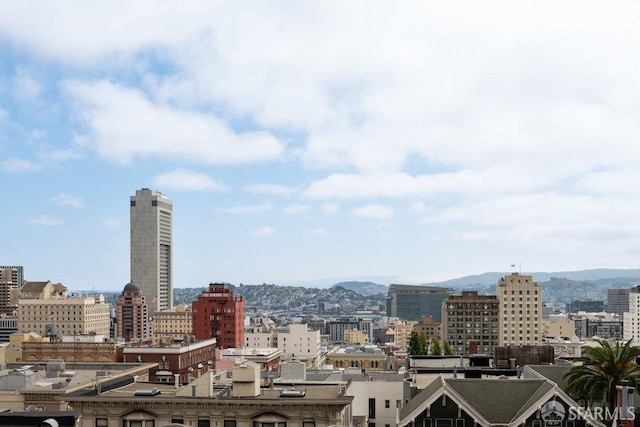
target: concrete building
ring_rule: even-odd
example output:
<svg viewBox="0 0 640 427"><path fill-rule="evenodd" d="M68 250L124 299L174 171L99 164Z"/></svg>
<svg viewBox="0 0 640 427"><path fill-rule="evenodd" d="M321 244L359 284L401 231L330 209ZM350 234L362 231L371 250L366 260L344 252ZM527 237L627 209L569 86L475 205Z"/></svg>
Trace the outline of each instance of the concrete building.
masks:
<svg viewBox="0 0 640 427"><path fill-rule="evenodd" d="M442 304L452 291L452 288L393 284L389 288L387 299L386 315L390 317L397 317L403 320L416 321L427 315L431 316L434 320L440 322L442 313Z"/></svg>
<svg viewBox="0 0 640 427"><path fill-rule="evenodd" d="M576 313L573 317L575 328L575 335L581 339L586 340L596 337L604 339L622 340L624 335L624 323L621 316L609 313Z"/></svg>
<svg viewBox="0 0 640 427"><path fill-rule="evenodd" d="M17 317L0 316L0 343L9 342L11 334L17 332L18 328L18 321Z"/></svg>
<svg viewBox="0 0 640 427"><path fill-rule="evenodd" d="M281 350L285 358L289 359L293 359L306 362L312 367L317 367L320 359L320 349L321 345L320 336L320 332L316 330L308 330L307 324L289 324L285 332L278 332L277 339L277 348Z"/></svg>
<svg viewBox="0 0 640 427"><path fill-rule="evenodd" d="M344 342L344 332L347 330L359 330L364 332L368 337L372 337L373 333L373 321L369 319L362 319L355 317L344 317L342 318L336 319L326 322L326 327L329 340L330 343L339 343Z"/></svg>
<svg viewBox="0 0 640 427"><path fill-rule="evenodd" d="M532 276L513 273L500 279L497 285L496 294L500 304L499 319L499 346L512 345L538 345L542 343L542 288L534 282Z"/></svg>
<svg viewBox="0 0 640 427"><path fill-rule="evenodd" d="M130 197L130 260L131 282L136 283L142 290L150 305L152 311L166 310L173 307L172 256L172 202L165 195L147 188L136 190L136 195Z"/></svg>
<svg viewBox="0 0 640 427"><path fill-rule="evenodd" d="M365 346L341 347L330 352L326 356L326 364L331 366L335 369L348 368L356 368L377 371L389 370L387 364L387 356L381 349L373 345Z"/></svg>
<svg viewBox="0 0 640 427"><path fill-rule="evenodd" d="M624 341L633 340L634 343L640 343L640 285L636 285L630 288L627 311L623 314L624 328Z"/></svg>
<svg viewBox="0 0 640 427"><path fill-rule="evenodd" d="M605 307L605 311L609 313L617 314L621 315L629 310L629 298L630 288L629 287L625 288L612 288L607 290L607 301Z"/></svg>
<svg viewBox="0 0 640 427"><path fill-rule="evenodd" d="M225 375L216 375L212 372L197 378L186 385L147 383L142 380L127 382L123 381L108 388L89 388L64 397L71 410L80 413L82 422L79 427L116 427L153 426L157 427L175 425L206 427L349 427L353 425L351 410L352 396L347 395L346 388L333 385L312 385L270 388L261 388L256 385L255 366L247 363L232 370L231 379Z"/></svg>
<svg viewBox="0 0 640 427"><path fill-rule="evenodd" d="M394 333L394 343L395 347L404 349L408 348L409 340L410 335L413 330L414 326L414 322L411 322L399 320L392 326Z"/></svg>
<svg viewBox="0 0 640 427"><path fill-rule="evenodd" d="M543 337L550 339L559 337L569 339L576 335L576 325L573 318L567 318L565 315L557 316L551 316L548 321L543 321Z"/></svg>
<svg viewBox="0 0 640 427"><path fill-rule="evenodd" d="M154 341L164 340L168 337L174 341L183 341L185 337L193 334L191 306L183 305L178 305L172 309L154 312L152 317L153 319L153 337Z"/></svg>
<svg viewBox="0 0 640 427"><path fill-rule="evenodd" d="M368 341L366 334L364 332L357 330L344 330L344 340L345 344L354 344L363 345L367 343Z"/></svg>
<svg viewBox="0 0 640 427"><path fill-rule="evenodd" d="M143 341L151 339L151 328L149 316L149 309L142 290L137 284L130 282L124 288L118 298L116 309L116 339L122 339L126 342L139 341Z"/></svg>
<svg viewBox="0 0 640 427"><path fill-rule="evenodd" d="M19 294L19 290L23 282L23 268L19 266L0 266L0 315L12 316L16 316L17 306L17 302Z"/></svg>
<svg viewBox="0 0 640 427"><path fill-rule="evenodd" d="M442 336L450 345L456 355L466 356L478 353L492 355L499 342L499 319L499 303L496 295L478 295L478 291L464 291L457 295L450 295L444 302L442 312Z"/></svg>
<svg viewBox="0 0 640 427"><path fill-rule="evenodd" d="M24 266L0 266L0 270L11 270L11 281L16 285L19 290L24 282Z"/></svg>
<svg viewBox="0 0 640 427"><path fill-rule="evenodd" d="M18 332L34 332L42 336L48 336L54 339L58 339L64 335L77 335L93 333L109 337L110 327L110 307L103 295L89 295L83 296L72 294L72 296L67 296L67 288L60 284L54 284L49 281L45 282L30 282L26 281L20 290L20 297L18 305Z"/></svg>
<svg viewBox="0 0 640 427"><path fill-rule="evenodd" d="M245 344L244 313L244 300L242 296L235 296L233 291L226 283L210 283L208 290L202 292L198 299L192 303L192 315L193 333L196 339L201 340L216 338L219 346L223 348L232 348L239 347Z"/></svg>

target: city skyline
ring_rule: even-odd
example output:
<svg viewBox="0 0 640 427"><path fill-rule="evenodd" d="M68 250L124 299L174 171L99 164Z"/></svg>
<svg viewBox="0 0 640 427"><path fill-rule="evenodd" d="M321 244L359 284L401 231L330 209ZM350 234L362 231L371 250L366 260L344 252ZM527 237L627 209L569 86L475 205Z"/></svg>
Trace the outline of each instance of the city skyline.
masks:
<svg viewBox="0 0 640 427"><path fill-rule="evenodd" d="M640 31L635 21L640 5L633 3L604 4L592 1L524 4L505 1L373 3L235 4L191 1L180 5L119 2L76 4L45 4L11 3L4 6L0 19L0 174L6 204L0 228L5 243L0 250L2 264L24 266L25 280L61 282L70 289L119 292L130 280L128 196L145 187L165 194L173 203L173 288L202 287L211 282L303 284L326 278L388 280L409 284L436 282L489 271L509 271L513 263L522 271L572 271L596 268L637 268L640 239L636 218L640 206L637 75Z"/></svg>

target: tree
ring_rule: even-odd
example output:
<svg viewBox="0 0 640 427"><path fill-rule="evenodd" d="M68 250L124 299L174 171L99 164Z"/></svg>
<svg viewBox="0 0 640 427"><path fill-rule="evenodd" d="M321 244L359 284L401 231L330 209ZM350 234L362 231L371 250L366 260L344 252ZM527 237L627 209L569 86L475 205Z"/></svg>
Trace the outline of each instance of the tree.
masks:
<svg viewBox="0 0 640 427"><path fill-rule="evenodd" d="M447 340L444 340L444 354L447 355L454 355L454 352L451 346Z"/></svg>
<svg viewBox="0 0 640 427"><path fill-rule="evenodd" d="M440 342L438 338L436 337L432 337L431 342L431 353L434 355L441 355L442 353Z"/></svg>
<svg viewBox="0 0 640 427"><path fill-rule="evenodd" d="M602 406L612 411L617 406L617 385L621 385L623 380L629 381L629 386L637 388L640 383L640 368L636 361L640 354L640 347L633 347L630 340L623 344L617 341L614 347L607 340L597 340L599 346L583 348L582 352L583 356L575 360L581 364L573 366L565 375L569 393L577 399L582 398L588 399L591 407L597 401L602 402Z"/></svg>
<svg viewBox="0 0 640 427"><path fill-rule="evenodd" d="M427 342L426 335L424 331L419 332L419 342L421 354L424 355L428 354L428 347Z"/></svg>
<svg viewBox="0 0 640 427"><path fill-rule="evenodd" d="M407 350L410 355L417 355L421 354L420 351L419 337L417 331L413 330L410 332L409 339L408 348Z"/></svg>

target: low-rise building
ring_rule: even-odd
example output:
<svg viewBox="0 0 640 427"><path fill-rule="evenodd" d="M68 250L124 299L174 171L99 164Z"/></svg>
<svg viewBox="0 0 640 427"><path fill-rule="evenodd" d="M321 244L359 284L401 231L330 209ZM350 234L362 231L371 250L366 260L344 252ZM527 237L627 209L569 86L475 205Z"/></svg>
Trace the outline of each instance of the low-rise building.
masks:
<svg viewBox="0 0 640 427"><path fill-rule="evenodd" d="M184 305L179 305L172 309L153 312L153 337L155 342L164 341L168 338L174 341L183 341L185 337L193 334L192 327L192 318L191 307Z"/></svg>
<svg viewBox="0 0 640 427"><path fill-rule="evenodd" d="M376 371L388 370L387 355L381 349L376 346L365 346L343 347L334 350L326 355L326 365L332 366L337 369L344 368L357 368Z"/></svg>

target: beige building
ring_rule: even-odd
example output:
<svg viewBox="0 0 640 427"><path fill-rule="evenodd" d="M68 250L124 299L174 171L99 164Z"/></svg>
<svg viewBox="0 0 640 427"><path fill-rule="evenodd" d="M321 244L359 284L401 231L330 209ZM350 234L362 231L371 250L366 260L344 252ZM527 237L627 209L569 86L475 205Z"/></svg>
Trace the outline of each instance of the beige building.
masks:
<svg viewBox="0 0 640 427"><path fill-rule="evenodd" d="M50 338L41 336L33 332L29 333L14 333L10 335L9 345L6 350L6 362L10 363L17 362L23 362L23 356L22 354L24 343L46 343L50 342Z"/></svg>
<svg viewBox="0 0 640 427"><path fill-rule="evenodd" d="M344 330L344 340L345 344L364 344L367 342L367 338L366 334L362 331L356 330L350 329L352 330Z"/></svg>
<svg viewBox="0 0 640 427"><path fill-rule="evenodd" d="M442 329L443 339L449 342L455 354L467 356L478 353L492 355L498 345L499 311L499 302L495 295L479 295L477 291L462 291L461 294L451 295L444 301L442 319Z"/></svg>
<svg viewBox="0 0 640 427"><path fill-rule="evenodd" d="M409 341L409 337L413 329L415 322L401 321L397 321L393 327L394 331L394 342L396 347L401 348L407 348Z"/></svg>
<svg viewBox="0 0 640 427"><path fill-rule="evenodd" d="M334 369L346 368L357 368L378 371L386 370L386 366L387 356L381 350L374 346L363 346L355 349L341 348L326 355L326 365L332 365Z"/></svg>
<svg viewBox="0 0 640 427"><path fill-rule="evenodd" d="M153 337L154 341L158 341L163 340L167 337L171 337L175 341L181 341L186 336L193 334L192 327L192 316L191 307L184 305L179 305L170 310L157 311L153 313Z"/></svg>
<svg viewBox="0 0 640 427"><path fill-rule="evenodd" d="M520 346L525 345L540 345L542 341L542 288L535 283L530 275L522 275L518 273L513 273L500 279L497 285L496 294L500 304L499 313L499 346L514 345Z"/></svg>
<svg viewBox="0 0 640 427"><path fill-rule="evenodd" d="M442 335L441 324L433 319L433 317L428 315L423 317L412 327L419 334L424 333L428 342L433 338L441 339Z"/></svg>
<svg viewBox="0 0 640 427"><path fill-rule="evenodd" d="M70 410L79 412L81 416L78 427L160 427L164 426L233 427L349 427L353 425L351 406L354 396L349 396L347 386L325 385L310 385L281 388L262 388L258 387L259 371L254 363L245 362L232 370L231 380L225 375L216 375L212 372L197 378L185 386L168 383L122 382L121 386L104 390L88 388L81 392L65 398Z"/></svg>
<svg viewBox="0 0 640 427"><path fill-rule="evenodd" d="M575 321L566 317L559 317L551 317L550 320L543 322L543 336L549 339L560 337L566 337L570 338L576 336L575 329Z"/></svg>
<svg viewBox="0 0 640 427"><path fill-rule="evenodd" d="M47 336L59 339L64 335L98 334L110 337L110 307L102 295L89 296L67 295L67 288L60 284L55 284L48 282L25 282L20 290L20 298L18 302L18 331L23 333L34 332L42 336Z"/></svg>

